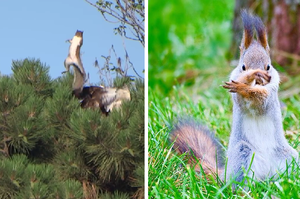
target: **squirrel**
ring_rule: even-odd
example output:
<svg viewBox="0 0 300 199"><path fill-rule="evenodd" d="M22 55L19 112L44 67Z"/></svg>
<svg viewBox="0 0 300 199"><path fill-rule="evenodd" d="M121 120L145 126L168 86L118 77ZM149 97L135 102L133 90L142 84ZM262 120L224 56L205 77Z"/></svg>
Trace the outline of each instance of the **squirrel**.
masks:
<svg viewBox="0 0 300 199"><path fill-rule="evenodd" d="M83 86L86 80L86 74L81 60L80 53L81 46L83 45L83 31L81 31L77 30L74 36L71 40L69 40L65 41L70 43L69 53L67 57L64 62L64 65L67 71L63 71L62 74L70 71L70 66L72 66L73 64L74 70L74 76L75 76L73 84L73 92L75 96L79 97L79 96L83 89Z"/></svg>
<svg viewBox="0 0 300 199"><path fill-rule="evenodd" d="M72 94L77 98L81 100L81 108L91 108L100 109L106 116L114 109L118 109L121 105L123 101L127 101L131 100L129 87L125 85L121 88L105 88L101 86L84 86L86 79L86 73L81 60L80 54L80 50L83 44L83 31L77 30L74 36L71 40L67 40L70 44L68 57L64 60L64 65L66 69L63 73L69 72L71 66L73 66L74 74L74 78L72 86Z"/></svg>
<svg viewBox="0 0 300 199"><path fill-rule="evenodd" d="M271 65L270 53L265 26L260 18L247 12L246 10L242 10L241 15L244 27L243 36L240 47L240 57L238 65L231 73L229 82L225 82L224 88L229 90L232 94L233 104L233 119L228 148L225 156L222 150L222 146L212 133L205 127L192 120L187 121L181 120L177 123L171 131L169 136L170 140L174 144L173 148L179 153L188 153L190 162L196 164L198 161L206 174L218 174L222 180L226 180L233 179L238 182L246 182L245 176L253 177L258 180L264 180L277 174L278 171L284 171L293 160L298 161L298 152L290 146L285 138L282 123L281 109L278 97L278 91L280 80L279 75L275 68ZM225 169L224 160L227 155L227 166ZM194 170L199 171L200 167L196 165ZM254 30L256 30L257 40L254 37ZM234 183L233 188L237 186Z"/></svg>

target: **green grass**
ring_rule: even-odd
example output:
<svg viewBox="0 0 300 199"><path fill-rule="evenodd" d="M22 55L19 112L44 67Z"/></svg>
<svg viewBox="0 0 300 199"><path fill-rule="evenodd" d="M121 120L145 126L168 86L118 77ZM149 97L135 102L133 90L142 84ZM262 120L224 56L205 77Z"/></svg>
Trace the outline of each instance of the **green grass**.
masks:
<svg viewBox="0 0 300 199"><path fill-rule="evenodd" d="M213 179L209 182L203 177L205 174L201 172L197 174L193 169L193 165L189 165L183 155L176 154L172 149L172 143L168 143L168 137L172 123L179 116L188 115L205 124L212 130L216 132L216 135L221 141L224 146L228 146L228 141L232 119L232 104L230 95L228 91L218 86L223 81L220 79L215 79L211 88L203 90L200 87L196 100L190 97L189 94L191 89L180 86L173 87L173 95L168 97L163 97L157 94L150 89L149 94L149 127L148 131L149 137L148 146L149 154L149 194L150 198L270 198L274 196L280 198L300 198L300 169L296 165L292 165L294 172L290 174L286 172L281 173L279 178L274 181L274 179L258 182L250 178L248 180L250 181L249 190L238 189L237 192L233 192L231 188L233 182L228 182L214 181ZM282 100L288 107L283 111L284 119L284 130L293 132L288 135L290 145L299 150L300 146L299 141L299 129L300 105L300 99L297 95Z"/></svg>

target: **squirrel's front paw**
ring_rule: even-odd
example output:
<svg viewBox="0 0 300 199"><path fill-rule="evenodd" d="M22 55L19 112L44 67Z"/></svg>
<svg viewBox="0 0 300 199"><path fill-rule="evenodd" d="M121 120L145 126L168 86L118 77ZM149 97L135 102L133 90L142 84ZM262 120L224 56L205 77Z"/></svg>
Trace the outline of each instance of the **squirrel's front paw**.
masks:
<svg viewBox="0 0 300 199"><path fill-rule="evenodd" d="M256 84L260 85L264 85L270 82L271 78L271 76L269 76L265 71L261 71L259 70L254 73L253 74L255 81L256 79Z"/></svg>
<svg viewBox="0 0 300 199"><path fill-rule="evenodd" d="M225 85L222 86L226 89L229 89L229 92L236 93L248 86L249 85L247 85L244 83L237 82L233 80L230 81L232 82L225 82Z"/></svg>
<svg viewBox="0 0 300 199"><path fill-rule="evenodd" d="M244 83L250 86L261 85L263 86L269 83L270 83L271 77L267 72L259 69L255 70L251 70L243 73L237 80L239 82Z"/></svg>

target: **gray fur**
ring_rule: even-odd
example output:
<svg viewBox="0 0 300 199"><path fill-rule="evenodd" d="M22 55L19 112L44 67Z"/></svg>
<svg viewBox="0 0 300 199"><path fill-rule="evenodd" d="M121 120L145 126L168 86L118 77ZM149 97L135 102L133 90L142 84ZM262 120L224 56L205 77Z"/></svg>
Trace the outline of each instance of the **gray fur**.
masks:
<svg viewBox="0 0 300 199"><path fill-rule="evenodd" d="M233 122L227 154L228 160L226 171L226 180L233 178L239 182L244 181L243 167L246 171L249 169L252 157L254 155L253 163L248 174L249 177L254 176L257 180L262 180L269 178L286 169L286 165L289 165L294 158L298 162L298 152L290 146L284 136L284 132L282 124L282 119L280 105L278 97L278 89L280 80L278 72L272 67L267 45L266 49L260 45L260 41L254 40L247 49L242 49L243 52L240 57L239 65L233 71L230 77L230 81L235 80L243 73L242 66L246 62L245 59L248 59L247 65L249 70L256 69L266 70L266 65L269 64L270 68L267 72L271 77L271 81L264 86L267 91L268 95L258 107L251 107L252 101L243 97L236 93L232 93L233 105ZM264 27L260 19L255 16L254 25L258 35L258 40L263 37ZM244 12L243 20L247 17ZM247 27L249 24L249 20L247 20ZM251 132L251 129L258 131Z"/></svg>

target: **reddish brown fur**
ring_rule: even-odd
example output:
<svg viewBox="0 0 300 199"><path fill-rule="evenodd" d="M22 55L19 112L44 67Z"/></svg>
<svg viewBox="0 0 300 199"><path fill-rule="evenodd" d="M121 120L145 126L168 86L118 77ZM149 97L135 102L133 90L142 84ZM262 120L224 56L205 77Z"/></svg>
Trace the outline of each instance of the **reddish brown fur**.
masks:
<svg viewBox="0 0 300 199"><path fill-rule="evenodd" d="M246 31L244 31L243 36L243 40L244 48L247 49L250 45L252 41L252 36Z"/></svg>
<svg viewBox="0 0 300 199"><path fill-rule="evenodd" d="M75 35L79 37L83 37L83 31L81 31L77 30L75 34Z"/></svg>
<svg viewBox="0 0 300 199"><path fill-rule="evenodd" d="M202 129L190 123L182 123L177 125L170 135L170 139L174 144L173 148L180 154L186 153L189 159L189 163L195 166L195 170L199 172L201 170L199 165L198 162L202 165L203 171L207 174L212 174L219 173L217 162L218 164L217 158L217 154L218 148L216 142L209 133L207 129Z"/></svg>
<svg viewBox="0 0 300 199"><path fill-rule="evenodd" d="M242 42L241 48L240 46L241 51L247 49L250 45L252 43L253 37L253 31L252 20L253 20L252 16L248 15L246 11L245 10L241 13L242 21L243 19L244 29Z"/></svg>
<svg viewBox="0 0 300 199"><path fill-rule="evenodd" d="M245 84L249 85L255 80L256 80L256 84L263 85L265 85L270 82L271 78L266 71L264 71L260 69L255 69L257 70L252 70L244 72L237 80L237 82L245 83ZM263 80L264 78L265 82Z"/></svg>
<svg viewBox="0 0 300 199"><path fill-rule="evenodd" d="M257 36L260 43L266 50L268 50L268 46L267 35L266 29L263 23L259 17L255 16L254 19L254 26L257 32Z"/></svg>
<svg viewBox="0 0 300 199"><path fill-rule="evenodd" d="M80 55L80 49L83 44L83 32L78 30L77 30L75 34L75 36L76 36L81 38L80 43L80 44L81 45L77 46L76 51L76 58L77 56L78 60L79 58L81 63Z"/></svg>
<svg viewBox="0 0 300 199"><path fill-rule="evenodd" d="M229 91L233 93L237 93L244 98L253 101L253 105L259 107L267 97L268 96L268 92L266 88L261 86L250 86L244 83L238 82L232 80L231 82L225 82L226 85L222 86L225 88L230 90Z"/></svg>

